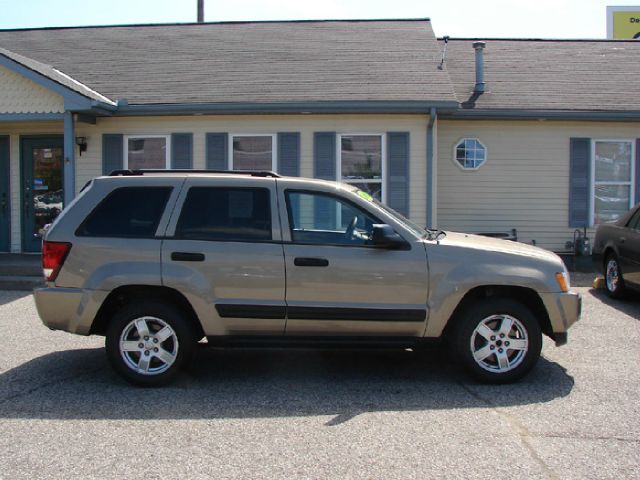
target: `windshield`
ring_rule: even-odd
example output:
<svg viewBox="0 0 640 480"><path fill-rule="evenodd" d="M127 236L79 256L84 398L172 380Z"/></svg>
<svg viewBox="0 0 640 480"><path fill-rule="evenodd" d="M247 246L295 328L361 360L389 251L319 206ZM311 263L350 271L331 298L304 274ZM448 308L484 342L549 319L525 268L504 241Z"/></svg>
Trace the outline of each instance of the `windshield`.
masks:
<svg viewBox="0 0 640 480"><path fill-rule="evenodd" d="M353 190L358 196L374 204L388 214L404 225L413 232L416 236L420 237L424 236L426 229L420 226L414 222L406 218L405 216L379 201L367 192L354 188Z"/></svg>

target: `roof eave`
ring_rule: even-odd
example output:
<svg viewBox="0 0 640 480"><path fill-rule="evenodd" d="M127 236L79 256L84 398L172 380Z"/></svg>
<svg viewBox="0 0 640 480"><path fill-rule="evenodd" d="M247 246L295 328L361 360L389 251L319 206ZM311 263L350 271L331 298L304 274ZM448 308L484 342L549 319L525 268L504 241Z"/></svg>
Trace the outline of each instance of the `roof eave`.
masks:
<svg viewBox="0 0 640 480"><path fill-rule="evenodd" d="M459 109L451 112L443 112L443 117L454 119L517 120L569 120L592 121L627 121L640 120L640 111L598 110L547 110L491 109Z"/></svg>
<svg viewBox="0 0 640 480"><path fill-rule="evenodd" d="M60 95L63 99L65 111L81 112L90 111L97 109L108 111L112 111L115 107L113 105L93 99L81 94L30 68L0 53L0 66L4 67L26 78L56 94Z"/></svg>
<svg viewBox="0 0 640 480"><path fill-rule="evenodd" d="M458 101L309 101L305 102L242 102L175 104L138 104L118 105L115 116L187 115L210 114L316 114L349 113L428 113L431 108L447 111L453 111L459 108Z"/></svg>

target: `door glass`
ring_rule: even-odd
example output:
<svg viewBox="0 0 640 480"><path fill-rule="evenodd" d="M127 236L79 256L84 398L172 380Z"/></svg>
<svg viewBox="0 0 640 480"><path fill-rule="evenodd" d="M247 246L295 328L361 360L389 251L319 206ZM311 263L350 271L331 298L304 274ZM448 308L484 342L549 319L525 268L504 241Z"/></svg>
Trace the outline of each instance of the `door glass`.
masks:
<svg viewBox="0 0 640 480"><path fill-rule="evenodd" d="M62 176L63 170L62 160L63 156L63 149L59 147L52 148L32 148L33 172L33 181L31 190L32 202L34 211L33 236L39 236L44 226L52 222L63 209L63 180Z"/></svg>
<svg viewBox="0 0 640 480"><path fill-rule="evenodd" d="M365 245L370 244L373 230L373 224L380 223L370 215L349 202L334 196L320 193L297 192L293 191L286 194L292 241L298 243L333 245Z"/></svg>

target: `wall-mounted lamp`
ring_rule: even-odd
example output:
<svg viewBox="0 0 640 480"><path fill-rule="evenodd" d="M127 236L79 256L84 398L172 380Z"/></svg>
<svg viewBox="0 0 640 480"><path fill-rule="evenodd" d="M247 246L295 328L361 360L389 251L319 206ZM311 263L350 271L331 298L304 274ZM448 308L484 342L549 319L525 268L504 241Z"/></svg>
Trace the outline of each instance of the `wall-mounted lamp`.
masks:
<svg viewBox="0 0 640 480"><path fill-rule="evenodd" d="M76 143L79 148L79 152L80 156L87 150L87 137L76 137L75 140Z"/></svg>

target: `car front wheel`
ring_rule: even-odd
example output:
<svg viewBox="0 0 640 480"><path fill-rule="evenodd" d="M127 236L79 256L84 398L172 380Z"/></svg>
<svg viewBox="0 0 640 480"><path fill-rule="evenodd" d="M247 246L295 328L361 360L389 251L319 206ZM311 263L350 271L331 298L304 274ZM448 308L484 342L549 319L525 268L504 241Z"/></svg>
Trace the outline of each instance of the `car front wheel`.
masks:
<svg viewBox="0 0 640 480"><path fill-rule="evenodd" d="M520 303L512 300L499 298L488 298L474 302L457 316L454 332L453 345L457 356L469 372L479 380L490 383L509 383L520 379L534 367L540 355L542 344L542 333L538 322L529 309Z"/></svg>
<svg viewBox="0 0 640 480"><path fill-rule="evenodd" d="M142 386L160 386L172 381L192 355L196 341L192 330L182 314L171 305L152 302L126 305L115 314L107 330L105 347L108 359L114 370L131 383Z"/></svg>
<svg viewBox="0 0 640 480"><path fill-rule="evenodd" d="M623 296L625 287L622 271L617 258L615 254L611 254L606 257L604 268L605 266L605 284L608 294L613 298L619 298Z"/></svg>

